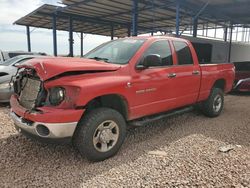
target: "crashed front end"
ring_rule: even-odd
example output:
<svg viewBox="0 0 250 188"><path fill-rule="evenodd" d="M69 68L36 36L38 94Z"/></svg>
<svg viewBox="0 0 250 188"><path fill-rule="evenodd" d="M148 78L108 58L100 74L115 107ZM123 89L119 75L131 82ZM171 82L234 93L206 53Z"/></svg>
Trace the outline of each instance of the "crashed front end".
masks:
<svg viewBox="0 0 250 188"><path fill-rule="evenodd" d="M20 132L28 136L34 137L38 137L44 139L49 139L68 140L72 137L78 122L80 119L84 111L83 109L77 109L74 105L74 101L79 91L78 87L60 85L60 86L53 85L46 81L43 81L37 74L35 69L29 68L22 68L14 79L13 78L14 93L12 96L10 101L11 105L11 110L10 114L14 122L16 129Z"/></svg>

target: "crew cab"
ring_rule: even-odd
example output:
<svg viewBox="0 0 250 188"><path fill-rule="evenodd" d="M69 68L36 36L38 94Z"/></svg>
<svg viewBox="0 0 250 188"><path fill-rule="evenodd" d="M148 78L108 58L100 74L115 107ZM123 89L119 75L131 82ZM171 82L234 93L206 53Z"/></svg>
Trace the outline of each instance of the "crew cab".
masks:
<svg viewBox="0 0 250 188"><path fill-rule="evenodd" d="M232 89L235 74L233 64L226 63L222 64L207 64L199 65L196 53L191 43L183 39L165 36L156 37L134 37L120 39L108 42L91 51L82 58L38 58L28 61L20 67L19 73L14 79L14 93L11 98L11 116L18 131L28 136L38 139L49 139L53 141L69 139L82 155L93 161L104 160L116 154L124 141L126 133L126 126L131 123L137 125L146 120L154 119L168 113L180 110L198 103L204 114L210 117L216 117L222 112L224 101L224 94Z"/></svg>

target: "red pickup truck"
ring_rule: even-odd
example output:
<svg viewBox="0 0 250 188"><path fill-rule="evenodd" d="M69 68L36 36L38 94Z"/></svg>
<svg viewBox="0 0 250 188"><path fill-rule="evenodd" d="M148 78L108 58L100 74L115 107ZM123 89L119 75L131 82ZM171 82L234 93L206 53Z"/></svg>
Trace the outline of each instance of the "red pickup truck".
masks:
<svg viewBox="0 0 250 188"><path fill-rule="evenodd" d="M195 50L189 41L177 38L162 36L160 37L137 37L120 39L108 42L91 51L82 58L39 58L28 61L20 67L19 74L15 77L13 82L15 94L11 98L11 115L18 131L31 137L56 140L69 138L82 155L93 161L100 161L115 155L121 146L125 138L127 124L141 125L145 122L165 117L175 112L180 112L188 106L198 104L204 114L210 117L217 117L223 109L224 95L232 89L235 74L233 64L215 64L199 65Z"/></svg>

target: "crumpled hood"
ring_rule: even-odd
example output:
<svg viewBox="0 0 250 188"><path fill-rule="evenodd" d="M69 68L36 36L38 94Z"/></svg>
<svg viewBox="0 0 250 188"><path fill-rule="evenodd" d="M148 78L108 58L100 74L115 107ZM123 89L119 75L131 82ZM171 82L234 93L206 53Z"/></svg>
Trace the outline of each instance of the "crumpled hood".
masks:
<svg viewBox="0 0 250 188"><path fill-rule="evenodd" d="M35 69L39 77L44 81L67 72L83 72L83 74L85 70L87 72L98 71L98 72L105 71L103 72L109 71L113 71L118 70L121 66L119 65L111 64L100 61L92 60L93 59L73 58L62 58L54 57L52 58L37 58L30 60L19 66L19 68L30 68Z"/></svg>

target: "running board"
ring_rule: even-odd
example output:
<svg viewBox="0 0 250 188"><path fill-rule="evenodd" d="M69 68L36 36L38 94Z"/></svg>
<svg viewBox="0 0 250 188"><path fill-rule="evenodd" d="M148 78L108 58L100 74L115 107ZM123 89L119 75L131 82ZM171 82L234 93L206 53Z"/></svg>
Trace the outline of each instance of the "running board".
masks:
<svg viewBox="0 0 250 188"><path fill-rule="evenodd" d="M155 115L139 119L130 121L129 124L129 125L136 126L143 126L143 125L157 121L171 116L178 115L188 112L192 111L194 109L193 106L189 106L191 107L187 107L180 109L168 112L163 114Z"/></svg>

